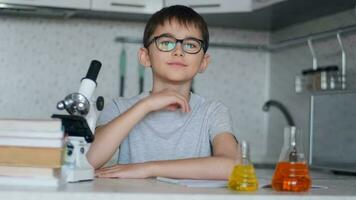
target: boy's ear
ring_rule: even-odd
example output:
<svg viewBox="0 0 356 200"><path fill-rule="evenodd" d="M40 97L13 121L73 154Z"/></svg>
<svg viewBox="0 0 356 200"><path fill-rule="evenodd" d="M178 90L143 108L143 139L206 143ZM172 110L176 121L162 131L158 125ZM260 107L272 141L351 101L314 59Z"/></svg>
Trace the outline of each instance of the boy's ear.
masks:
<svg viewBox="0 0 356 200"><path fill-rule="evenodd" d="M203 73L207 68L209 63L210 63L210 55L206 53L205 53L202 59L202 61L199 71L199 73Z"/></svg>
<svg viewBox="0 0 356 200"><path fill-rule="evenodd" d="M149 55L148 49L147 49L143 47L141 47L138 52L138 57L140 64L144 66L145 67L150 67L151 65L151 63Z"/></svg>

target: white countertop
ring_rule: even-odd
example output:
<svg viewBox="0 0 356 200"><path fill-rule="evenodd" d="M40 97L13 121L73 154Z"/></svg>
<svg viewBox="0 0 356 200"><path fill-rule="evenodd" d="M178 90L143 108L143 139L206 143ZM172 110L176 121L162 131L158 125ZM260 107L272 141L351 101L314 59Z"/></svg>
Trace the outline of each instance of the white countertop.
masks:
<svg viewBox="0 0 356 200"><path fill-rule="evenodd" d="M328 173L316 172L312 172L313 185L318 185L327 186L329 189L312 189L308 192L304 193L276 192L271 189L260 188L257 192L249 193L241 193L230 190L226 188L193 188L161 182L154 179L95 179L94 181L75 183L68 183L58 188L42 187L22 187L0 186L0 200L9 200L13 199L20 200L27 199L32 200L50 199L73 200L77 199L110 200L118 199L131 200L141 199L168 200L191 200L202 199L206 200L221 199L227 200L230 199L269 199L273 200L282 199L324 199L322 200L333 199L338 200L345 199L356 200L356 176L338 176ZM257 169L257 173L260 184L264 184L270 181L273 170Z"/></svg>

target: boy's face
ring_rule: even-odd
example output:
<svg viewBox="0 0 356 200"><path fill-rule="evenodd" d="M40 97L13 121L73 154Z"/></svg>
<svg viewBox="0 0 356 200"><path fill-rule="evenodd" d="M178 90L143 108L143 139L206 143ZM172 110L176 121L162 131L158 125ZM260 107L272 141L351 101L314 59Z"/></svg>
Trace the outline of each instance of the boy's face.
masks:
<svg viewBox="0 0 356 200"><path fill-rule="evenodd" d="M209 55L204 53L203 48L201 48L199 52L194 54L185 52L192 47L194 43L189 43L183 44L178 41L172 51L163 51L158 48L154 40L148 47L148 49L141 49L140 56L141 64L148 67L151 66L153 71L153 76L164 81L173 82L184 82L191 81L198 72L203 72L206 68L209 61ZM151 41L155 37L165 35L172 37L179 40L190 38L202 40L202 36L201 31L192 25L186 26L184 24L180 24L175 20L167 21L163 25L159 25L151 37ZM173 43L167 46L164 39L162 44L163 48L168 47L172 47ZM183 46L185 46L185 51L183 50Z"/></svg>

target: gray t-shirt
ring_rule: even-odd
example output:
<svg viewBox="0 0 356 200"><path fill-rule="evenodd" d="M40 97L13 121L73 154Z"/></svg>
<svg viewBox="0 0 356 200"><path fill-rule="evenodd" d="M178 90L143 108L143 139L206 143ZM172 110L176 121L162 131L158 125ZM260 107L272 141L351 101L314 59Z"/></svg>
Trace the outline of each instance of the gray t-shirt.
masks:
<svg viewBox="0 0 356 200"><path fill-rule="evenodd" d="M220 133L225 132L233 133L231 119L229 112L226 106L216 101L208 101L202 97L192 93L189 103L191 107L191 112L185 113L179 111L158 111L147 114L132 130L122 143L120 147L118 162L122 164L133 163L138 163L156 160L169 160L211 156L212 151L211 146L214 137ZM120 98L116 99L110 104L104 108L97 122L97 126L103 125L109 122L131 107L141 99L149 95L148 91L141 94L130 98Z"/></svg>

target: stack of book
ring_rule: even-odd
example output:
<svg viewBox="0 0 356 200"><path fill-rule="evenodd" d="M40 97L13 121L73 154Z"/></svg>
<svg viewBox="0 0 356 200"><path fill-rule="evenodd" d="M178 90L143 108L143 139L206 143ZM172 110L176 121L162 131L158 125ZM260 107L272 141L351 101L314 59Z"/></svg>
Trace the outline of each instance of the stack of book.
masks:
<svg viewBox="0 0 356 200"><path fill-rule="evenodd" d="M58 186L63 182L63 178L61 176L61 166L63 165L64 147L64 133L61 121L57 119L41 120L9 119L0 119L0 184L12 185L49 186Z"/></svg>

